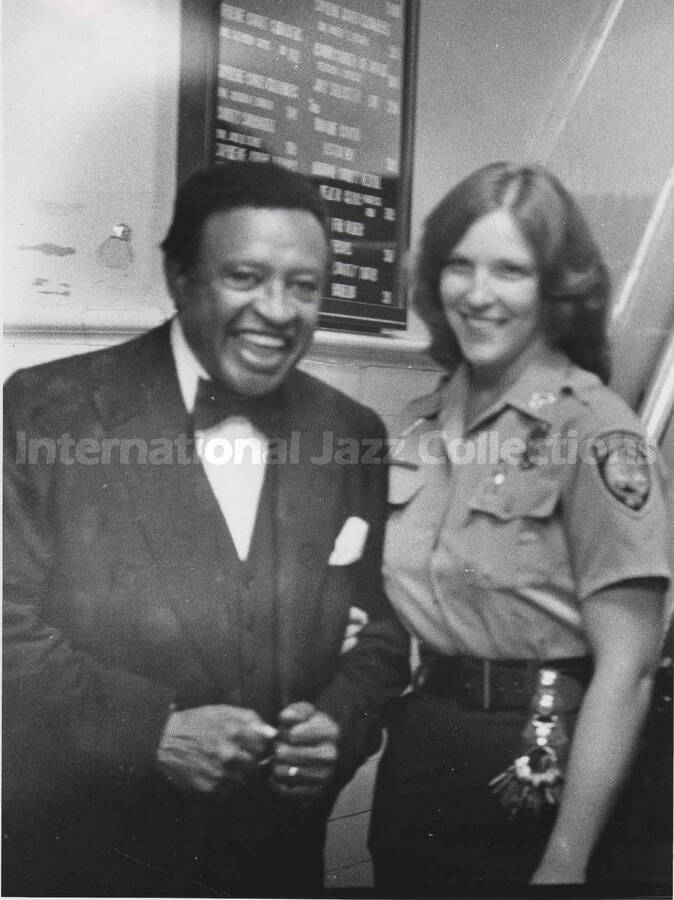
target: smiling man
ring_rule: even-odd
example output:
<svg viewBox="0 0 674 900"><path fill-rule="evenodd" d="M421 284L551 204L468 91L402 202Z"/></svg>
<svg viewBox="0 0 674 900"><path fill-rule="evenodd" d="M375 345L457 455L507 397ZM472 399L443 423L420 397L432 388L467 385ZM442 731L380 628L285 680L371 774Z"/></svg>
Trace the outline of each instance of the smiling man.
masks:
<svg viewBox="0 0 674 900"><path fill-rule="evenodd" d="M127 344L17 372L6 385L4 739L4 893L30 895L135 896L317 896L321 893L325 823L337 793L379 741L381 709L405 685L408 644L382 592L379 573L387 472L379 459L327 460L316 466L327 433L367 449L385 436L376 415L295 368L312 340L331 254L322 202L308 180L275 165L230 163L196 172L178 192L173 221L163 246L167 284L178 312L171 322ZM361 628L356 641L343 639L354 617Z"/></svg>

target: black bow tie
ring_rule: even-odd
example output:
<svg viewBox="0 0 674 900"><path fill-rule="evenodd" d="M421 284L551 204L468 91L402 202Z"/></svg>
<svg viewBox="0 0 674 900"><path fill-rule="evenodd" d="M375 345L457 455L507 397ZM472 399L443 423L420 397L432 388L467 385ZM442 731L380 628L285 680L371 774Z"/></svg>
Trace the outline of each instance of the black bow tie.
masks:
<svg viewBox="0 0 674 900"><path fill-rule="evenodd" d="M214 382L199 379L192 417L195 430L205 430L214 426L233 416L244 417L258 430L269 437L279 435L283 432L284 416L284 402L283 389L279 388L269 394L258 396L239 395Z"/></svg>

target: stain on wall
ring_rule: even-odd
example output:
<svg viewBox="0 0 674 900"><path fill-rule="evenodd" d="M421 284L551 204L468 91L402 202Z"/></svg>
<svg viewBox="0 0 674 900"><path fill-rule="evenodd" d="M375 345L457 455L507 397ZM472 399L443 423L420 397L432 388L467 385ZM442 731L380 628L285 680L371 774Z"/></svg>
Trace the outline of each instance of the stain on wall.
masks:
<svg viewBox="0 0 674 900"><path fill-rule="evenodd" d="M69 297L71 293L70 290L71 285L67 282L54 283L51 279L40 277L36 277L32 283L37 289L37 293L58 296Z"/></svg>
<svg viewBox="0 0 674 900"><path fill-rule="evenodd" d="M55 256L59 257L72 255L76 253L76 251L74 247L60 245L52 243L39 243L41 244L29 245L21 245L19 249L22 250L34 250L48 256Z"/></svg>

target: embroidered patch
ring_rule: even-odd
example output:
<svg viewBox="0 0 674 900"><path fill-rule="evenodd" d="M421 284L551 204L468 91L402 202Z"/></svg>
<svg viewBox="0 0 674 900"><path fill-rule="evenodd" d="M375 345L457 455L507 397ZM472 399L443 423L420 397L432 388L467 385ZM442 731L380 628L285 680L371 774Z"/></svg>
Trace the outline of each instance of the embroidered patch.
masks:
<svg viewBox="0 0 674 900"><path fill-rule="evenodd" d="M616 431L604 434L595 440L592 447L593 454L597 462L600 475L604 484L611 494L624 505L633 510L641 510L647 502L651 488L651 478L647 459L643 449L641 436L630 432Z"/></svg>

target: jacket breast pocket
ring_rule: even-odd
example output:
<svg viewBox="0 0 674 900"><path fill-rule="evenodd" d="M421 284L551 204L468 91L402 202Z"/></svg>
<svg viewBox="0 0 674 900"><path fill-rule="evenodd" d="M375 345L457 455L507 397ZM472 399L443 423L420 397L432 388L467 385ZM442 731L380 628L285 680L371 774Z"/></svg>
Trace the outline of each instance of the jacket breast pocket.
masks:
<svg viewBox="0 0 674 900"><path fill-rule="evenodd" d="M470 507L475 523L482 519L484 530L491 534L492 570L513 584L547 583L553 574L568 565L568 553L560 512L560 488L558 483L535 472L515 470L505 476L503 483L499 485L493 480L485 484L481 492L471 500Z"/></svg>

